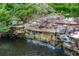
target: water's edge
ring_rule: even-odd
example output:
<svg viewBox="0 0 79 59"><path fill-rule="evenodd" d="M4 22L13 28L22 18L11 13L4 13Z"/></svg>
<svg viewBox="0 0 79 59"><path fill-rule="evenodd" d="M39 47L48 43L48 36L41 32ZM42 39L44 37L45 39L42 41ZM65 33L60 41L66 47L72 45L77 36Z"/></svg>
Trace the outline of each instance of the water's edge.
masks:
<svg viewBox="0 0 79 59"><path fill-rule="evenodd" d="M24 38L18 39L20 38L16 39L15 38L11 39L0 39L0 56L58 56L56 55L61 56L62 55L63 56L64 55L64 51L61 51L63 50L59 48L55 48L54 46L47 43L42 42L37 40L27 39L22 39Z"/></svg>

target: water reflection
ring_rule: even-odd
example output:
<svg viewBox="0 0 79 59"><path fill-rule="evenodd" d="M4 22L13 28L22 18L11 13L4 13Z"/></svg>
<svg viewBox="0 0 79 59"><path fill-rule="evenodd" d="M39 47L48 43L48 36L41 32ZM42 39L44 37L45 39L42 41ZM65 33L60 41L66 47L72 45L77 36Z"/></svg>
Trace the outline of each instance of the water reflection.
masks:
<svg viewBox="0 0 79 59"><path fill-rule="evenodd" d="M44 45L42 48L40 44L39 46L37 45L32 45L28 44L26 40L22 39L24 40L20 39L15 39L17 40L13 39L1 39L0 42L0 56L38 56L36 55L41 56L53 56L58 54L52 50L52 53L48 48L47 46L45 49ZM51 45L48 46L51 47ZM60 54L59 53L59 55L60 55Z"/></svg>

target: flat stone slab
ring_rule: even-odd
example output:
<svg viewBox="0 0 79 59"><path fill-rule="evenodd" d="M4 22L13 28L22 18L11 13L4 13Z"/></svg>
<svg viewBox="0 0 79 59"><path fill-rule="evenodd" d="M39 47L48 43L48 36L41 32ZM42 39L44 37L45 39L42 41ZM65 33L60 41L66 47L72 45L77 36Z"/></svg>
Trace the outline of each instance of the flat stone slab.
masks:
<svg viewBox="0 0 79 59"><path fill-rule="evenodd" d="M40 29L39 28L31 27L30 24L25 24L25 29L28 30L39 32L44 32L53 33L57 33L55 32L60 33L64 33L59 31L61 30L58 30L53 27L52 29L48 29L44 28Z"/></svg>
<svg viewBox="0 0 79 59"><path fill-rule="evenodd" d="M77 33L70 33L69 37L76 39L79 39L79 32L75 32Z"/></svg>

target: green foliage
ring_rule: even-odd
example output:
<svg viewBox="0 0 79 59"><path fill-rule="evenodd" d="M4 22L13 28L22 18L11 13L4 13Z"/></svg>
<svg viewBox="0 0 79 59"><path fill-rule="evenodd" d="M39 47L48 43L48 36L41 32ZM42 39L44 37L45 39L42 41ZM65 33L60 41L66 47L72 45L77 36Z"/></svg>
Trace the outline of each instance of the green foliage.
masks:
<svg viewBox="0 0 79 59"><path fill-rule="evenodd" d="M0 4L0 14L1 18L0 16L0 21L6 21L6 18L8 21L9 16L10 18L9 11L6 11L5 8L6 4Z"/></svg>
<svg viewBox="0 0 79 59"><path fill-rule="evenodd" d="M79 15L79 4L77 3L72 4L74 3L68 3L70 4L66 3L62 4L64 3L60 3L56 4L48 4L58 12L65 16L71 16L75 17L79 16L78 13Z"/></svg>
<svg viewBox="0 0 79 59"><path fill-rule="evenodd" d="M9 27L10 26L7 26L5 22L1 22L3 23L0 23L0 32L8 32L10 30Z"/></svg>
<svg viewBox="0 0 79 59"><path fill-rule="evenodd" d="M48 5L49 4L34 4L30 3L32 4L28 3L27 4L23 3L21 4L15 3L17 4L8 3L10 4L6 3L7 4L0 4L0 16L1 16L0 20L4 20L7 19L7 21L10 17L14 16L19 17L26 16L30 17L31 16L32 18L33 14L36 14L40 16L41 15L45 15L49 13L48 10L50 9Z"/></svg>

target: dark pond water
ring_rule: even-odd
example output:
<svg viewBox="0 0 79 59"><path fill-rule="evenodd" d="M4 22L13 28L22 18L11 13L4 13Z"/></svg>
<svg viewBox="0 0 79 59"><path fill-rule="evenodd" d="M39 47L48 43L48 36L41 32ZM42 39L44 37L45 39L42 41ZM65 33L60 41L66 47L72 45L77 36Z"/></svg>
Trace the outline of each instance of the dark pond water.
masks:
<svg viewBox="0 0 79 59"><path fill-rule="evenodd" d="M26 43L26 40L22 39L15 39L17 40L13 39L0 39L0 56L52 56L59 55L63 55L65 54L57 53L54 51L50 52L52 51L50 51L46 48L40 47L41 46L31 45Z"/></svg>

